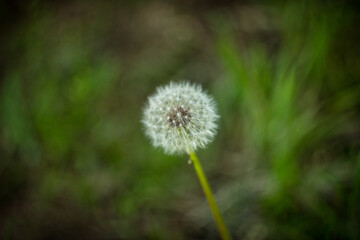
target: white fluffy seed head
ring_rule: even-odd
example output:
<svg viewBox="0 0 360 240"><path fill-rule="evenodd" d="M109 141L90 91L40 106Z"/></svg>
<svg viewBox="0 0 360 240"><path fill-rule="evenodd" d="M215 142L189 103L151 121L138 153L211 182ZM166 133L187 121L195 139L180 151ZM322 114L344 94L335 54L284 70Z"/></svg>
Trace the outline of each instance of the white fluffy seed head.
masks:
<svg viewBox="0 0 360 240"><path fill-rule="evenodd" d="M216 133L217 126L216 121L219 117L216 112L215 104L212 98L202 90L200 86L184 82L182 83L172 83L163 87L158 87L156 93L148 98L148 102L144 110L143 120L142 121L145 127L145 133L152 141L154 146L163 148L165 152L169 154L182 153L188 153L192 150L196 150L199 148L203 148L212 140Z"/></svg>

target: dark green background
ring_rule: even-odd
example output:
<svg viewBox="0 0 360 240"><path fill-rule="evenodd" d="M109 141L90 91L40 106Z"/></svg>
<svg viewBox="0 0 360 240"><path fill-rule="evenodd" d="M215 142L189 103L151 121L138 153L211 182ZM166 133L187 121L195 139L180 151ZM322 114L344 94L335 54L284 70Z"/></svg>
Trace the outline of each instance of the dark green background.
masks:
<svg viewBox="0 0 360 240"><path fill-rule="evenodd" d="M360 239L360 62L359 5L354 1L301 1L285 3L281 1L141 1L9 1L0 2L0 239L219 239L218 232L192 166L187 164L188 156L167 156L161 150L153 148L144 135L141 123L142 109L148 97L160 85L185 79L202 85L216 100L221 117L217 136L207 149L198 152L228 226L235 239Z"/></svg>

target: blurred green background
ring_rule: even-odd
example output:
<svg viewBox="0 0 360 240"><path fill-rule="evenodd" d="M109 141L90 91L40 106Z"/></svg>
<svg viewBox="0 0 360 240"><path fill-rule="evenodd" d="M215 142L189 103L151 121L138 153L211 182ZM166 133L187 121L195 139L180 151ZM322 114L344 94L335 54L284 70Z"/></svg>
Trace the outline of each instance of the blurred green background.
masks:
<svg viewBox="0 0 360 240"><path fill-rule="evenodd" d="M167 156L161 150L153 148L144 135L141 123L142 109L149 95L154 92L157 86L184 79L201 84L216 99L221 117L215 141L206 149L198 152L228 226L234 239L360 239L360 63L359 4L354 1L302 1L285 3L281 1L167 1L163 0L151 1L33 1L7 0L0 3L0 233L1 239L219 239L218 232L192 166L187 164L188 156Z"/></svg>

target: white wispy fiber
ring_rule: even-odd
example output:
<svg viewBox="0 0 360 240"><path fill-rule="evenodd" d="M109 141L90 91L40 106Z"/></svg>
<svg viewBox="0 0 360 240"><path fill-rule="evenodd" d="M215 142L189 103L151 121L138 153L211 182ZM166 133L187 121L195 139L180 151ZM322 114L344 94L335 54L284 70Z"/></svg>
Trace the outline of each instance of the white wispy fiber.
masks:
<svg viewBox="0 0 360 240"><path fill-rule="evenodd" d="M165 152L169 154L184 153L188 153L199 148L204 148L208 143L212 141L216 133L217 126L216 121L219 117L217 114L215 104L213 98L203 91L200 85L191 84L187 82L181 83L170 83L169 85L158 87L155 94L149 97L148 102L144 110L143 120L142 121L145 127L145 133L151 139L154 146L163 148Z"/></svg>

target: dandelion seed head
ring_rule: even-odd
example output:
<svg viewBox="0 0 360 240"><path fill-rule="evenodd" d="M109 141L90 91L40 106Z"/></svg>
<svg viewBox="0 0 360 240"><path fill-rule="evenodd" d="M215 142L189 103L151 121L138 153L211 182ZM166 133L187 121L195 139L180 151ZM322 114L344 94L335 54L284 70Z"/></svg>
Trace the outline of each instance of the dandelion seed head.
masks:
<svg viewBox="0 0 360 240"><path fill-rule="evenodd" d="M143 120L142 121L145 127L145 133L151 139L154 146L163 148L165 152L169 154L184 153L200 148L204 148L215 137L217 125L216 122L219 117L216 112L215 104L212 98L208 94L203 91L199 85L184 82L182 83L172 83L162 87L158 87L155 94L150 96L147 104L144 110Z"/></svg>

